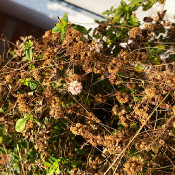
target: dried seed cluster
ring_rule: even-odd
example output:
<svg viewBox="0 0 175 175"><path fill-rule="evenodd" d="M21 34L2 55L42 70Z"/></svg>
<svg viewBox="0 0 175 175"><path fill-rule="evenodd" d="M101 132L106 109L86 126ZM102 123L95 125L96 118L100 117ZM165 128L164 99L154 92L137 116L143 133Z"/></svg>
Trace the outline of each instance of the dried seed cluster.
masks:
<svg viewBox="0 0 175 175"><path fill-rule="evenodd" d="M138 173L142 171L142 168L144 164L140 159L136 157L134 157L130 158L124 165L124 168L125 172L129 175L133 175L134 173Z"/></svg>
<svg viewBox="0 0 175 175"><path fill-rule="evenodd" d="M50 110L50 114L54 119L58 119L64 116L64 114L61 106L61 102L59 98L58 97L54 97L54 95L51 99Z"/></svg>
<svg viewBox="0 0 175 175"><path fill-rule="evenodd" d="M0 128L1 134L5 139L0 142L8 152L11 152L11 144L15 141L12 139L20 139L28 144L27 151L32 151L36 152L37 157L33 163L26 163L26 156L29 156L24 150L20 149L24 166L24 175L31 167L34 173L38 166L41 171L46 167L44 163L50 160L50 154L56 157L53 161L59 161L59 168L63 174L85 174L94 174L99 175L104 174L113 161L114 164L108 173L113 175L117 169L116 174L128 174L141 173L143 168L148 175L151 170L156 174L162 174L167 171L167 174L172 174L175 161L174 153L175 105L175 82L174 43L174 24L166 24L163 20L163 14L159 13L156 20L147 18L148 22L141 27L115 26L116 31L112 32L112 38L108 35L114 27L112 20L100 22L99 26L95 29L94 34L98 39L88 37L77 30L69 23L66 30L64 39L61 39L61 33L55 34L47 30L41 39L36 40L32 37L21 38L16 44L14 52L9 52L7 56L14 58L11 60L7 60L6 64L0 70ZM15 128L16 124L19 119L23 119L26 114L30 116L25 122L25 129L20 133L16 133ZM24 46L30 41L34 44L29 49L32 54L32 59L26 60L27 56ZM125 41L126 45L125 49L121 49L121 42ZM1 166L5 166L6 162L2 156ZM116 35L123 30L122 36ZM168 35L165 39L162 35L162 33ZM43 160L37 160L43 155ZM9 138L12 142L6 143ZM114 41L110 39L117 36ZM1 55L0 60L0 66L2 61ZM121 156L119 160L116 156Z"/></svg>

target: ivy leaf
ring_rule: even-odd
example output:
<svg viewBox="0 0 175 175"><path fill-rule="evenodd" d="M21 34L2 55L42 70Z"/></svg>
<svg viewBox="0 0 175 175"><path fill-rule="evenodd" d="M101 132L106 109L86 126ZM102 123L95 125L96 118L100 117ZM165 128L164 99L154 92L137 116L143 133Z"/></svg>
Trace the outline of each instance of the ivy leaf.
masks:
<svg viewBox="0 0 175 175"><path fill-rule="evenodd" d="M22 132L25 128L27 119L25 118L21 118L23 119L19 119L16 123L15 130L18 132Z"/></svg>

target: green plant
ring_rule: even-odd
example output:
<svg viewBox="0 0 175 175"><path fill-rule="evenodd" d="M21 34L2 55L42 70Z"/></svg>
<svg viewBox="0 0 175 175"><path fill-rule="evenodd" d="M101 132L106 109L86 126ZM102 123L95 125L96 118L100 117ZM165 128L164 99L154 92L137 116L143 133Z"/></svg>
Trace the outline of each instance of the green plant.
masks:
<svg viewBox="0 0 175 175"><path fill-rule="evenodd" d="M20 79L18 80L24 84L22 85L29 86L31 90L35 90L39 84L39 82L32 80L28 80L28 78L24 79Z"/></svg>
<svg viewBox="0 0 175 175"><path fill-rule="evenodd" d="M26 57L24 57L24 61L26 61L27 62L32 60L33 58L33 53L32 48L33 44L31 40L27 41L25 42L27 43L23 43L23 48L22 46L23 52L23 54L22 55Z"/></svg>
<svg viewBox="0 0 175 175"><path fill-rule="evenodd" d="M61 39L63 39L65 34L65 32L68 26L68 15L66 14L65 13L63 18L61 18L61 19L52 30L53 33L61 33Z"/></svg>
<svg viewBox="0 0 175 175"><path fill-rule="evenodd" d="M29 114L25 114L24 117L24 118L19 119L16 123L15 130L18 132L22 132L25 128L26 123L28 119L31 119L32 121L33 117L33 116Z"/></svg>
<svg viewBox="0 0 175 175"><path fill-rule="evenodd" d="M133 12L140 7L145 10L151 7L156 1L133 0L128 4L123 1L117 9L113 7L104 13L106 20L102 21L95 20L98 24L97 28L87 30L84 26L69 23L67 13L51 31L46 31L42 38L38 40L31 37L27 37L18 42L14 52L9 52L7 62L0 70L0 167L2 174L33 174L37 175L58 174L116 174L169 174L173 173L175 160L173 155L175 142L174 136L175 130L175 121L174 117L175 107L175 87L174 72L175 68L174 39L174 24L164 22L165 11L159 12L156 18L144 17L145 22L141 23Z"/></svg>
<svg viewBox="0 0 175 175"><path fill-rule="evenodd" d="M66 158L61 157L57 159L54 157L50 157L49 160L49 162L44 162L44 163L48 168L47 174L50 175L54 174L52 173L60 174L63 170L63 172L65 171L63 167L64 165L67 169L67 172L69 172L71 168L76 168L77 165L81 165L81 160L76 159L72 159L69 157L64 157Z"/></svg>

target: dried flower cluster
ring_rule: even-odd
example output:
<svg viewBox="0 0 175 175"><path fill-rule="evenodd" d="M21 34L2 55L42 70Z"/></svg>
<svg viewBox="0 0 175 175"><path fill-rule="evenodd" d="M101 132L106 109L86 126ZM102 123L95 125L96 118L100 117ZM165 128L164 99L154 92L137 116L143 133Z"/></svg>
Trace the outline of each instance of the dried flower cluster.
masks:
<svg viewBox="0 0 175 175"><path fill-rule="evenodd" d="M134 173L138 173L142 171L142 168L144 164L139 158L133 157L134 158L130 158L124 165L124 169L127 173L129 175L133 175Z"/></svg>
<svg viewBox="0 0 175 175"><path fill-rule="evenodd" d="M81 83L77 81L74 81L68 84L68 91L73 95L77 95L81 93L82 89L82 84Z"/></svg>

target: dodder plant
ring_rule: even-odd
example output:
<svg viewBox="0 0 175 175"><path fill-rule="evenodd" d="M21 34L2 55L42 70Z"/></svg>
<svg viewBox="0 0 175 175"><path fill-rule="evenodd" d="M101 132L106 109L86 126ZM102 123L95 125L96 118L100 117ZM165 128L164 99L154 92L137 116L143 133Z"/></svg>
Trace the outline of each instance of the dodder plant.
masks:
<svg viewBox="0 0 175 175"><path fill-rule="evenodd" d="M95 21L99 24L91 36L85 27L69 23L66 13L51 31L46 31L41 39L36 40L32 37L21 38L16 44L13 49L9 49L8 55L5 62L1 63L0 92L0 160L1 174L94 174L173 174L175 159L174 155L175 151L175 62L174 46L175 34L175 25L164 20L165 11L158 12L156 18L145 17L142 25L133 12L141 6L147 11L156 1L133 0L128 6L123 0L117 9L112 8L104 13L107 17L106 21Z"/></svg>

